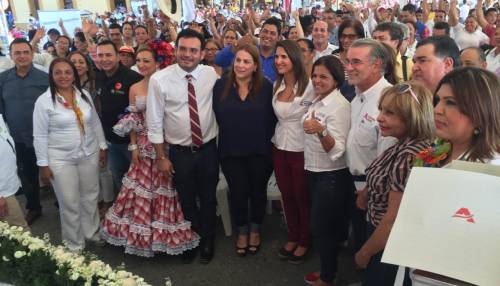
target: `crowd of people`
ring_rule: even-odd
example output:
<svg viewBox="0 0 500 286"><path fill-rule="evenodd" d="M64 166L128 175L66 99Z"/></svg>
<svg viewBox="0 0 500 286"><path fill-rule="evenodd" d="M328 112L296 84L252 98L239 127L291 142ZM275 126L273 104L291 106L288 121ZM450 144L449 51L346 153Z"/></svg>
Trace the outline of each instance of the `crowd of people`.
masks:
<svg viewBox="0 0 500 286"><path fill-rule="evenodd" d="M398 210L412 166L446 168L453 159L500 165L500 28L497 3L478 2L475 8L464 13L455 0L430 3L366 7L344 4L336 12L328 0L324 6L287 13L281 10L257 9L251 2L241 11L200 7L193 22L177 23L159 10L151 14L145 6L142 18L100 18L100 24L86 18L72 36L60 21L61 30L38 28L30 39L18 38L10 42L8 65L0 75L0 170L0 219L27 228L42 215L39 193L40 186L51 186L57 196L63 241L70 250L80 252L89 244L123 246L127 253L151 258L156 253L181 254L183 263L191 263L200 252L200 263L209 263L215 254L216 187L223 176L228 184L232 219L238 230L234 253L241 257L259 254L269 178L274 174L283 199L288 235L276 256L295 265L304 262L313 243L320 256L319 271L305 274L305 282L317 286L335 285L339 248L347 241L352 241L356 266L364 270L363 285L393 285L398 267L380 261ZM26 196L26 217L14 196L21 188ZM21 186L17 171L27 182ZM39 44L47 34L48 43Z"/></svg>

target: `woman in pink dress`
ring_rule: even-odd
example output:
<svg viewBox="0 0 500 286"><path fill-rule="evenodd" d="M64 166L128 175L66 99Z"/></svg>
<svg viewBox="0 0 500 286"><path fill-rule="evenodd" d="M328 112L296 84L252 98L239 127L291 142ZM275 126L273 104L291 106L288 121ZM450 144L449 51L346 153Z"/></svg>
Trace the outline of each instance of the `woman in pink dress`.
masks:
<svg viewBox="0 0 500 286"><path fill-rule="evenodd" d="M155 252L162 252L173 255L177 255L187 250L195 248L199 243L199 236L191 230L191 223L185 220L182 211L176 190L172 186L171 180L158 171L155 161L156 154L152 145L147 138L147 130L145 118L146 99L149 79L161 64L157 61L156 53L148 49L140 49L136 55L136 62L139 70L145 78L131 87L129 94L129 113L122 118L114 127L114 132L121 136L130 135L131 142L128 149L132 152L132 161L128 172L123 179L122 188L114 204L108 211L102 223L101 234L106 241L111 244L125 247L125 253L148 257L152 257Z"/></svg>

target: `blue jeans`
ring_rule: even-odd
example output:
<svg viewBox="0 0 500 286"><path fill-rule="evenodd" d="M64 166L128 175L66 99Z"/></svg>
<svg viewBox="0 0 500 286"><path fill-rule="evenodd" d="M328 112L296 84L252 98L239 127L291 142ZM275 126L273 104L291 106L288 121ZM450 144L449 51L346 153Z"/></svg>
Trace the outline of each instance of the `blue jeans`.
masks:
<svg viewBox="0 0 500 286"><path fill-rule="evenodd" d="M321 263L320 278L325 282L330 283L335 279L337 270L338 260L339 245L345 238L345 229L349 216L349 210L352 200L353 193L352 191L354 187L352 177L348 169L334 170L336 171L317 172L306 171L306 175L308 188L311 198L311 225L312 235L315 243L319 248L320 259Z"/></svg>
<svg viewBox="0 0 500 286"><path fill-rule="evenodd" d="M108 158L109 166L111 170L113 177L113 181L116 189L119 190L121 189L122 181L123 177L128 170L130 165L131 157L131 153L128 149L128 144L122 144L108 143Z"/></svg>

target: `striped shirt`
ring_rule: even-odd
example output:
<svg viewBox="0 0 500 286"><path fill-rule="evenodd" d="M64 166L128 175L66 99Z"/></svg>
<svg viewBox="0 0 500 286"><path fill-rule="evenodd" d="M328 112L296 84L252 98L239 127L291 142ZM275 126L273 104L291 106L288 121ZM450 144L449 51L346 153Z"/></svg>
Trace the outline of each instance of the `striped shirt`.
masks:
<svg viewBox="0 0 500 286"><path fill-rule="evenodd" d="M366 170L367 177L368 199L367 221L376 227L379 225L388 208L389 191L394 191L403 192L413 164L416 154L422 150L430 146L430 141L416 141L408 138L403 141L399 142L386 150L379 156L372 163Z"/></svg>

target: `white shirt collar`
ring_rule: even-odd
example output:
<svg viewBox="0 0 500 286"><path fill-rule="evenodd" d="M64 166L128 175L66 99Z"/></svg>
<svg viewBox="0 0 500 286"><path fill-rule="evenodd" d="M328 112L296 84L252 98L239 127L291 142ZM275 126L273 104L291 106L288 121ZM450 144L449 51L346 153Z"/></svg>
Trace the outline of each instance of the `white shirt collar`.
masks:
<svg viewBox="0 0 500 286"><path fill-rule="evenodd" d="M359 96L361 100L368 99L372 97L371 95L378 94L379 94L384 87L388 85L390 85L386 79L382 76L375 84L363 92L360 92L358 88L356 86L356 92L357 96Z"/></svg>
<svg viewBox="0 0 500 286"><path fill-rule="evenodd" d="M197 65L197 66L194 70L189 73L182 69L177 63L175 67L178 74L181 78L185 78L188 74L192 75L192 76L195 80L199 78L200 72L200 65Z"/></svg>

